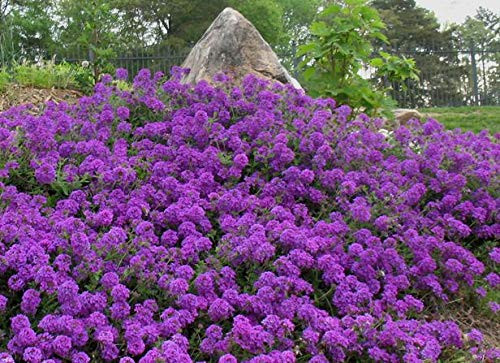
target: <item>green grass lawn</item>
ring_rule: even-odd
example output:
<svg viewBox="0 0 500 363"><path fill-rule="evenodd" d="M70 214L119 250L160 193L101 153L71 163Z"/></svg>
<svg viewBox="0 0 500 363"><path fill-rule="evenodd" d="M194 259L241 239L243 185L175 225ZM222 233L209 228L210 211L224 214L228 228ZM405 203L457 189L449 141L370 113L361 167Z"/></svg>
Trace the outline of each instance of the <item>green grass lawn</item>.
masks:
<svg viewBox="0 0 500 363"><path fill-rule="evenodd" d="M430 108L418 109L425 117L431 117L444 124L446 128L452 130L460 127L463 131L470 130L476 133L484 129L488 129L491 134L500 133L500 106L483 106L481 107L450 107Z"/></svg>

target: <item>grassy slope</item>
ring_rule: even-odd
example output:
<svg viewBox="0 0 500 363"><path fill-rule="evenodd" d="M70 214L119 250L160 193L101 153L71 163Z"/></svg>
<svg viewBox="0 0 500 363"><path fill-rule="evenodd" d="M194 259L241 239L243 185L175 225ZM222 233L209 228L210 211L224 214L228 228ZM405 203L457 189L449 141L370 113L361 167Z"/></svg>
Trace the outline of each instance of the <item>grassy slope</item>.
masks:
<svg viewBox="0 0 500 363"><path fill-rule="evenodd" d="M434 108L420 109L419 111L426 117L432 117L445 125L449 129L461 128L463 131L470 130L477 133L483 129L489 129L491 134L500 133L500 106L483 106L481 107L452 107Z"/></svg>

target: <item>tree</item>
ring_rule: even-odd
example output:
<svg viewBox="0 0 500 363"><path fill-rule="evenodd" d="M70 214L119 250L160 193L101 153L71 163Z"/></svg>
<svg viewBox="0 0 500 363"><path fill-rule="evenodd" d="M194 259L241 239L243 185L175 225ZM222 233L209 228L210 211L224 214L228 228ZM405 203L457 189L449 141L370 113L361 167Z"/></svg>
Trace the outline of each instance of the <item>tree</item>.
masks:
<svg viewBox="0 0 500 363"><path fill-rule="evenodd" d="M458 51L454 51L456 43L455 35L456 25L441 31L439 23L433 12L416 5L415 0L373 0L371 4L378 10L382 19L388 25L383 32L389 41L394 52L411 56L415 59L417 67L421 72L419 83L410 81L408 87L412 92L404 92L399 84L394 84L394 93L401 106L418 107L429 105L439 105L462 104L464 101L461 90L461 86L463 82L463 76L466 70L461 62ZM376 47L387 48L380 42L376 42Z"/></svg>
<svg viewBox="0 0 500 363"><path fill-rule="evenodd" d="M20 0L16 1L8 0L0 0L0 53L2 53L2 62L18 60L22 57L32 59L46 56L54 49L55 43L53 36L55 24L53 17L53 1L41 0Z"/></svg>
<svg viewBox="0 0 500 363"><path fill-rule="evenodd" d="M274 44L281 40L283 29L283 9L279 0L257 0L253 1L243 0L175 0L171 1L157 0L144 1L140 0L112 0L113 6L122 13L122 20L125 25L124 33L137 35L136 41L147 45L152 44L162 44L177 48L183 48L191 46L200 38L212 22L225 7L230 6L241 12L253 23L267 41Z"/></svg>
<svg viewBox="0 0 500 363"><path fill-rule="evenodd" d="M315 18L318 14L321 3L321 0L281 0L280 2L283 9L283 36L277 44L271 44L279 56L281 61L286 68L296 73L295 76L300 77L298 73L298 65L299 61L296 56L298 46L307 42L310 37L309 28Z"/></svg>
<svg viewBox="0 0 500 363"><path fill-rule="evenodd" d="M229 0L227 4L240 12L257 28L266 41L273 45L280 43L283 39L283 22L284 10L279 1L269 0L255 0L251 1L245 0Z"/></svg>
<svg viewBox="0 0 500 363"><path fill-rule="evenodd" d="M97 80L100 73L109 69L109 61L119 50L124 48L124 44L121 40L121 23L118 14L108 1L104 0L92 0L87 2L83 2L79 0L63 0L59 2L57 11L60 18L59 23L61 24L58 35L60 43L64 45L58 50L64 54L83 56L91 61L94 69L94 75Z"/></svg>
<svg viewBox="0 0 500 363"><path fill-rule="evenodd" d="M500 17L490 10L483 8L479 8L475 16L472 17L468 16L464 22L458 27L457 31L460 47L467 49L473 49L476 57L475 62L478 86L480 93L480 100L481 104L496 104L500 99L500 56L498 52L500 48ZM468 97L472 98L472 87L470 84L468 90L470 96ZM472 80L467 83L471 84Z"/></svg>
<svg viewBox="0 0 500 363"><path fill-rule="evenodd" d="M479 7L475 16L475 18L479 20L484 23L486 28L493 33L493 35L497 41L500 34L500 15L488 9L483 7Z"/></svg>

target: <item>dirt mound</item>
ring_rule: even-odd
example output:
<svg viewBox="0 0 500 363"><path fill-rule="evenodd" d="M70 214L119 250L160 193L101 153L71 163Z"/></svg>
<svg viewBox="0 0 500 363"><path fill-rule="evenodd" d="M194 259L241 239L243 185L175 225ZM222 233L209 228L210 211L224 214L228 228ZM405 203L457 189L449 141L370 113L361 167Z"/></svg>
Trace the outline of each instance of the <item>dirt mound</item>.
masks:
<svg viewBox="0 0 500 363"><path fill-rule="evenodd" d="M31 87L26 87L14 84L8 86L6 91L0 94L0 112L6 110L10 107L25 104L32 104L38 107L42 106L46 102L50 101L59 102L75 103L83 94L79 91L66 89L39 89Z"/></svg>

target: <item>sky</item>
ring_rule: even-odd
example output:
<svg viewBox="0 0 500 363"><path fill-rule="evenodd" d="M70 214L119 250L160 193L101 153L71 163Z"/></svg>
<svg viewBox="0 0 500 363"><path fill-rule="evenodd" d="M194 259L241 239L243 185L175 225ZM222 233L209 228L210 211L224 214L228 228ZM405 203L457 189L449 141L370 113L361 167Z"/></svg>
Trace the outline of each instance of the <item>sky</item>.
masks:
<svg viewBox="0 0 500 363"><path fill-rule="evenodd" d="M500 0L416 0L417 4L423 7L434 11L437 17L441 23L451 22L462 23L468 15L472 16L476 14L476 9L481 6L489 9L497 13L500 13Z"/></svg>

